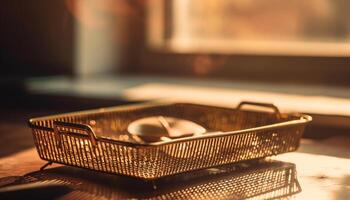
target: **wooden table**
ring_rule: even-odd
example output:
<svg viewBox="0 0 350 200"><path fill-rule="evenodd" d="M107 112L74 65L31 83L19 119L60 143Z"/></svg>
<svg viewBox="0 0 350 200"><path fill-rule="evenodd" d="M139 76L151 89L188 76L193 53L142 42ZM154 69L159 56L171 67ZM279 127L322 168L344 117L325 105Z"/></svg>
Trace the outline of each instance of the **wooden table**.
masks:
<svg viewBox="0 0 350 200"><path fill-rule="evenodd" d="M296 164L297 179L300 184L302 191L294 196L298 199L349 199L350 195L350 148L346 145L350 142L349 138L338 138L327 139L323 142L303 139L301 147L299 151L274 157L272 159ZM39 169L46 161L40 160L34 148L28 149L0 159L0 174L2 185L4 185L15 181L19 178L29 176L35 174L40 174ZM68 172L85 174L90 172L89 170L77 169L54 164L46 170L55 169ZM67 199L78 197L88 197L91 193L91 189L90 193L79 191L79 188L74 188L80 192L76 193L66 194L60 198ZM91 172L91 176L96 176L96 180L101 181L101 176L107 176L106 181L113 175L106 175L102 173ZM82 177L78 177L80 184L84 185L86 181L92 181ZM106 194L101 194L97 192L93 197L105 197ZM116 185L123 184L124 179L116 180Z"/></svg>
<svg viewBox="0 0 350 200"><path fill-rule="evenodd" d="M25 119L31 116L46 114L43 110L35 114L32 112L25 113L19 110L20 116L14 112L8 112L7 117L0 120L0 186L4 186L13 183L54 181L56 183L69 185L71 192L58 196L62 199L66 199L93 198L98 199L116 197L140 197L141 194L160 194L165 195L175 191L176 194L195 188L202 187L201 185L215 184L219 180L216 175L205 176L199 180L191 180L191 175L182 176L182 178L175 181L166 182L166 184L154 185L147 189L141 188L133 181L124 177L112 175L81 169L54 164L43 171L39 171L39 168L47 162L40 160L34 147L30 131L26 126ZM297 152L289 153L270 158L286 163L290 167L295 165L297 176L297 180L300 185L301 191L296 189L293 196L297 199L349 199L350 195L350 138L337 136L322 140L302 139L300 148ZM229 175L235 178L236 176L247 175L246 171L237 170ZM205 193L199 189L191 192ZM233 186L232 191L239 188ZM271 165L265 165L264 167L271 167ZM222 179L228 178L220 175ZM209 193L214 191L209 188ZM156 190L152 187L156 186Z"/></svg>

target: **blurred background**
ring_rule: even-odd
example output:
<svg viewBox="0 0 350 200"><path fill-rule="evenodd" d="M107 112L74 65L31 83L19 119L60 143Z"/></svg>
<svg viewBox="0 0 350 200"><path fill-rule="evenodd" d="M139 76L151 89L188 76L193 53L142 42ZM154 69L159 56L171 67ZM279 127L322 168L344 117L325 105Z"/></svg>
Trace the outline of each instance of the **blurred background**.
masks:
<svg viewBox="0 0 350 200"><path fill-rule="evenodd" d="M326 137L333 134L347 134L350 127L350 27L349 1L344 0L291 0L287 1L271 0L110 0L35 0L23 2L16 0L3 0L0 9L0 75L2 132L14 132L14 134L4 136L3 142L12 141L25 137L16 135L18 129L29 131L24 127L18 126L31 117L69 111L153 100L186 101L235 107L239 101L246 100L273 103L286 112L302 112L312 114L315 120L313 124L306 133L306 137ZM21 140L23 147L32 145L30 140ZM31 137L29 132L26 137Z"/></svg>
<svg viewBox="0 0 350 200"><path fill-rule="evenodd" d="M56 0L50 3L40 0L28 3L5 0L1 9L1 55L2 77L9 79L56 75L64 75L82 77L124 73L141 74L149 73L197 77L224 78L230 80L252 80L273 82L318 83L337 85L348 85L349 81L344 73L348 71L350 27L347 1L339 0L313 0L309 1L293 0L283 3L277 0L244 0L218 1L206 0L200 1L172 0L168 1L160 0Z"/></svg>

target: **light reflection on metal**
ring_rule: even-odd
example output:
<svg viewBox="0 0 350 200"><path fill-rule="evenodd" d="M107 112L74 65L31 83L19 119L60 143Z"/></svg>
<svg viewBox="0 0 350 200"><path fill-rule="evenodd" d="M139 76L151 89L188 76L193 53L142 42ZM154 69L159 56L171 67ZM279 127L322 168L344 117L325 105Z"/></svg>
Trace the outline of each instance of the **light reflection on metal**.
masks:
<svg viewBox="0 0 350 200"><path fill-rule="evenodd" d="M289 197L300 192L301 188L297 179L295 165L291 163L268 160L260 160L262 161L247 162L236 164L226 165L219 167L202 170L194 172L181 174L169 177L152 182L145 182L121 176L110 175L91 171L68 167L61 167L53 168L38 172L34 172L26 175L16 183L40 182L62 184L74 190L60 199L80 198L113 199L274 199L278 198Z"/></svg>
<svg viewBox="0 0 350 200"><path fill-rule="evenodd" d="M162 177L209 167L265 157L287 152L295 151L298 147L305 126L311 121L311 117L306 115L280 113L276 107L271 104L248 102L243 102L235 109L216 107L194 104L186 104L180 103L172 104L152 103L79 112L33 119L29 121L33 131L34 140L40 157L45 160L95 170L134 177L147 180L152 180ZM121 140L127 138L119 136L130 135L127 131L128 124L137 118L161 115L190 120L206 128L207 132L203 135L178 138L166 141L155 142L142 144L127 140ZM246 110L242 107L253 106L267 109L274 112L266 112L254 110ZM86 125L93 120L97 123L93 126Z"/></svg>

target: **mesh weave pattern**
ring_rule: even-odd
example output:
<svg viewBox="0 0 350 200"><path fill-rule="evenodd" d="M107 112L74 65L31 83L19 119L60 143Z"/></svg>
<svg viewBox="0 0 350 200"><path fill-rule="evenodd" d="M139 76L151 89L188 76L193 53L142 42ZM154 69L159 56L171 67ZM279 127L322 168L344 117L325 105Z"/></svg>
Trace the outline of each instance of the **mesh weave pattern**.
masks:
<svg viewBox="0 0 350 200"><path fill-rule="evenodd" d="M287 197L301 191L297 178L294 164L276 161L263 161L263 162L247 164L246 163L232 164L206 170L200 170L195 173L185 173L152 182L137 181L123 177L64 167L53 168L43 171L31 173L24 176L19 183L38 182L45 182L61 184L65 185L74 190L60 199L150 199L158 200L163 199L261 199L271 199Z"/></svg>
<svg viewBox="0 0 350 200"><path fill-rule="evenodd" d="M144 179L153 179L183 172L231 163L274 155L286 152L295 151L298 147L306 123L293 124L286 126L279 126L274 128L254 130L246 132L199 139L190 139L178 142L172 142L159 145L134 145L117 141L128 141L128 135L126 129L129 123L134 120L143 117L161 115L182 118L193 121L212 131L235 131L299 119L296 115L284 115L278 119L273 113L248 111L189 104L171 104L158 106L117 109L111 109L107 111L68 114L54 117L42 118L31 122L38 127L33 127L33 135L39 156L43 159L59 163L106 172L136 177ZM89 125L97 137L96 147L93 146L91 141L84 131L70 127L59 133L59 142L56 134L53 130L54 121L59 121Z"/></svg>

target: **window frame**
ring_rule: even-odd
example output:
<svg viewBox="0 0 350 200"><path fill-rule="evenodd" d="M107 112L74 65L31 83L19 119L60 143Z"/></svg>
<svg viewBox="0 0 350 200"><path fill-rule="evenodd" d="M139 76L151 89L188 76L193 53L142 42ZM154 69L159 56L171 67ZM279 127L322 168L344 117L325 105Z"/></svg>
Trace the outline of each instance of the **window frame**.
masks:
<svg viewBox="0 0 350 200"><path fill-rule="evenodd" d="M173 76L182 76L208 78L235 80L248 80L268 82L289 82L299 84L320 84L350 86L350 54L314 54L252 53L241 53L237 52L231 53L205 52L192 52L194 51L180 52L172 51L164 47L164 41L169 35L171 31L171 5L174 0L150 0L145 7L143 15L143 20L138 20L138 26L141 27L138 37L142 38L133 48L134 57L128 61L130 61L128 65L133 67L125 67L123 71L141 74L153 74ZM206 73L199 73L195 71L194 63L199 58L204 57L214 63L219 63L217 67ZM154 45L151 48L148 43L151 39ZM148 28L153 26L156 25L161 28L156 29ZM155 15L149 9L159 11ZM150 39L152 34L157 36Z"/></svg>

